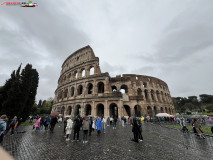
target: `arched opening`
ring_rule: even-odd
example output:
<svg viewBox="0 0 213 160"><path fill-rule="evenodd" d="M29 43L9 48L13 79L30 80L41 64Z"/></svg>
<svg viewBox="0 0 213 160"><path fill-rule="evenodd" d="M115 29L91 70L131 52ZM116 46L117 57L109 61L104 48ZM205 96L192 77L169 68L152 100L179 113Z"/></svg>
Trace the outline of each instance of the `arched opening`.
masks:
<svg viewBox="0 0 213 160"><path fill-rule="evenodd" d="M98 93L104 93L104 83L103 82L99 82L98 85Z"/></svg>
<svg viewBox="0 0 213 160"><path fill-rule="evenodd" d="M116 86L112 86L112 92L117 92L117 87Z"/></svg>
<svg viewBox="0 0 213 160"><path fill-rule="evenodd" d="M64 93L64 98L68 97L68 89L66 89Z"/></svg>
<svg viewBox="0 0 213 160"><path fill-rule="evenodd" d="M67 77L68 81L70 81L71 75L71 73L69 73Z"/></svg>
<svg viewBox="0 0 213 160"><path fill-rule="evenodd" d="M151 118L152 116L152 108L149 106L147 106L147 113Z"/></svg>
<svg viewBox="0 0 213 160"><path fill-rule="evenodd" d="M72 87L71 90L71 97L75 96L74 95L74 87Z"/></svg>
<svg viewBox="0 0 213 160"><path fill-rule="evenodd" d="M70 106L69 105L67 114L70 115L71 115L72 111L72 107Z"/></svg>
<svg viewBox="0 0 213 160"><path fill-rule="evenodd" d="M61 113L63 117L64 115L65 107L63 106L61 110Z"/></svg>
<svg viewBox="0 0 213 160"><path fill-rule="evenodd" d="M160 95L159 91L156 91L157 95L158 101L161 102Z"/></svg>
<svg viewBox="0 0 213 160"><path fill-rule="evenodd" d="M97 116L102 117L104 116L104 105L102 104L98 104L96 108L97 108Z"/></svg>
<svg viewBox="0 0 213 160"><path fill-rule="evenodd" d="M154 115L158 114L157 113L157 108L158 107L154 106Z"/></svg>
<svg viewBox="0 0 213 160"><path fill-rule="evenodd" d="M128 105L124 105L124 110L125 108L124 112L124 116L128 116L131 117L131 110L129 106Z"/></svg>
<svg viewBox="0 0 213 160"><path fill-rule="evenodd" d="M80 117L81 113L81 106L79 105L76 106L75 116L78 116L79 115Z"/></svg>
<svg viewBox="0 0 213 160"><path fill-rule="evenodd" d="M89 104L87 104L85 108L85 114L86 116L91 115L91 105Z"/></svg>
<svg viewBox="0 0 213 160"><path fill-rule="evenodd" d="M145 99L148 100L148 90L144 90L145 95Z"/></svg>
<svg viewBox="0 0 213 160"><path fill-rule="evenodd" d="M94 67L92 67L89 69L90 75L94 75Z"/></svg>
<svg viewBox="0 0 213 160"><path fill-rule="evenodd" d="M83 86L81 85L78 86L78 92L77 90L78 95L81 95L83 92Z"/></svg>
<svg viewBox="0 0 213 160"><path fill-rule="evenodd" d="M152 101L156 100L154 98L154 92L155 91L151 90L151 95Z"/></svg>
<svg viewBox="0 0 213 160"><path fill-rule="evenodd" d="M165 112L168 113L167 107L165 107Z"/></svg>
<svg viewBox="0 0 213 160"><path fill-rule="evenodd" d="M123 93L128 93L128 89L127 85L122 85L120 89L120 92Z"/></svg>
<svg viewBox="0 0 213 160"><path fill-rule="evenodd" d="M118 109L117 104L114 103L110 104L110 108L109 106L110 110L109 109L110 114L109 112L110 117L114 117L118 118Z"/></svg>
<svg viewBox="0 0 213 160"><path fill-rule="evenodd" d="M137 95L140 96L142 95L142 91L139 87L137 90Z"/></svg>
<svg viewBox="0 0 213 160"><path fill-rule="evenodd" d="M81 72L81 76L84 77L85 77L85 70L84 68Z"/></svg>
<svg viewBox="0 0 213 160"><path fill-rule="evenodd" d="M74 73L74 78L77 79L78 77L78 72L76 70Z"/></svg>
<svg viewBox="0 0 213 160"><path fill-rule="evenodd" d="M169 110L169 114L171 114L171 109L169 107L168 112Z"/></svg>
<svg viewBox="0 0 213 160"><path fill-rule="evenodd" d="M134 109L135 113L136 118L137 117L141 117L142 113L141 112L141 107L139 105L135 105Z"/></svg>
<svg viewBox="0 0 213 160"><path fill-rule="evenodd" d="M93 86L90 82L87 87L89 89L87 90L88 92L86 93L91 94L93 93Z"/></svg>
<svg viewBox="0 0 213 160"><path fill-rule="evenodd" d="M164 95L162 91L161 90L162 101L165 102Z"/></svg>
<svg viewBox="0 0 213 160"><path fill-rule="evenodd" d="M143 88L146 88L147 87L147 83L145 82L143 82Z"/></svg>
<svg viewBox="0 0 213 160"><path fill-rule="evenodd" d="M161 107L161 113L164 113L163 107Z"/></svg>

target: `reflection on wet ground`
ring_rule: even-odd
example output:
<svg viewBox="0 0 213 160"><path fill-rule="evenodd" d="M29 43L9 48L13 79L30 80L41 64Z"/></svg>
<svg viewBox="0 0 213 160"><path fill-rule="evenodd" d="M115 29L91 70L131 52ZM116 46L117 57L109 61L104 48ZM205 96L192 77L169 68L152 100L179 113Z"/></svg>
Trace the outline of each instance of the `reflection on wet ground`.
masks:
<svg viewBox="0 0 213 160"><path fill-rule="evenodd" d="M48 131L42 131L40 132L33 130L31 126L20 128L20 130L24 130L27 132L13 135L14 136L7 135L2 146L16 159L24 160L25 159L37 159L41 160L46 159L66 160L75 159L120 159L124 160L139 159L153 159L157 160L168 159L195 159L199 160L212 159L213 155L213 138L209 137L202 139L195 135L190 133L183 133L176 129L166 128L164 124L154 123L145 123L143 126L143 133L144 141L139 143L132 142L129 138L133 137L131 126L123 127L119 124L116 130L113 130L111 126L107 127L106 133L101 133L100 137L96 137L96 132L93 132L91 137L89 137L89 143L83 145L82 141L78 142L65 141L63 131L63 127L59 128L57 125L53 134ZM80 139L82 139L82 131L80 131Z"/></svg>

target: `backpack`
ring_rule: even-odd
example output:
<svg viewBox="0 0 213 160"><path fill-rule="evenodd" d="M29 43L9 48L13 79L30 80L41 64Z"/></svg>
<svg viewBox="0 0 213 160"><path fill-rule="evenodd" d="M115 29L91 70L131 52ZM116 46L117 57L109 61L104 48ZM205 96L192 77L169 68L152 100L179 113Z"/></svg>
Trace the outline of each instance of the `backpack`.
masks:
<svg viewBox="0 0 213 160"><path fill-rule="evenodd" d="M16 121L14 118L11 123L11 125L14 125L15 127Z"/></svg>

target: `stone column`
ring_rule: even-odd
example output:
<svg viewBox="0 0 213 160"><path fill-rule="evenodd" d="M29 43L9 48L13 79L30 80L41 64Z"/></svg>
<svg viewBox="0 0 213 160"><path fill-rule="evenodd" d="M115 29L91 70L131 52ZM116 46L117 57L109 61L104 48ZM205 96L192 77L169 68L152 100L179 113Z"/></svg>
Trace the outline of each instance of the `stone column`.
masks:
<svg viewBox="0 0 213 160"><path fill-rule="evenodd" d="M72 107L71 117L74 117L76 111L76 107L74 103Z"/></svg>
<svg viewBox="0 0 213 160"><path fill-rule="evenodd" d="M135 116L134 106L132 106L134 107L130 106L131 114L131 118L134 114Z"/></svg>
<svg viewBox="0 0 213 160"><path fill-rule="evenodd" d="M157 97L156 92L154 92L154 98L156 102L158 102L158 98Z"/></svg>
<svg viewBox="0 0 213 160"><path fill-rule="evenodd" d="M104 117L107 118L109 117L109 113L108 104L108 100L105 100L104 113Z"/></svg>
<svg viewBox="0 0 213 160"><path fill-rule="evenodd" d="M97 90L98 90L97 86L96 81L94 81L93 88L93 93L96 94L97 94Z"/></svg>
<svg viewBox="0 0 213 160"><path fill-rule="evenodd" d="M145 100L145 94L143 89L142 92L143 100Z"/></svg>
<svg viewBox="0 0 213 160"><path fill-rule="evenodd" d="M92 116L95 116L93 117L97 116L96 108L95 103L95 102L94 100L91 108L91 112Z"/></svg>
<svg viewBox="0 0 213 160"><path fill-rule="evenodd" d="M152 102L150 101L152 101L151 93L149 89L148 92L148 101Z"/></svg>
<svg viewBox="0 0 213 160"><path fill-rule="evenodd" d="M82 103L81 110L81 117L84 117L85 115L85 103Z"/></svg>

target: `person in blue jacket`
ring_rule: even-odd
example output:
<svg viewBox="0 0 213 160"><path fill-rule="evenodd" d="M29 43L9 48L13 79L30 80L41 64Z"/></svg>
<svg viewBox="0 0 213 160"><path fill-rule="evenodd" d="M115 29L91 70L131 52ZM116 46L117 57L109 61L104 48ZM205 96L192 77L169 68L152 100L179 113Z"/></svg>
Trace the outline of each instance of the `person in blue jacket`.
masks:
<svg viewBox="0 0 213 160"><path fill-rule="evenodd" d="M8 119L6 115L2 115L0 118L0 145L2 143L4 136L7 126L7 121Z"/></svg>
<svg viewBox="0 0 213 160"><path fill-rule="evenodd" d="M100 136L101 129L102 125L102 121L100 117L99 116L96 122L97 130L97 136Z"/></svg>

